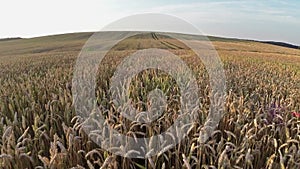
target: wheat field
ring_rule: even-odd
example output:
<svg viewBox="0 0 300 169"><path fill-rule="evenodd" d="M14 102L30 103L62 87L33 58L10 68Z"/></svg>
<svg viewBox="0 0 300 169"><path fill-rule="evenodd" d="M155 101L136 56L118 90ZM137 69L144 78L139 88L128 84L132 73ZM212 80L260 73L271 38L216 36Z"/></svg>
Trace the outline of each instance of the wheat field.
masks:
<svg viewBox="0 0 300 169"><path fill-rule="evenodd" d="M152 33L140 35L124 41L117 45L106 56L98 70L96 94L97 102L111 127L123 134L134 137L150 137L160 133L170 126L174 121L178 112L179 89L174 80L166 73L156 70L146 70L134 77L130 87L130 96L138 110L145 110L147 106L147 93L157 87L166 93L168 107L162 116L154 122L148 125L139 124L122 118L112 104L108 94L110 78L122 59L137 50L156 47L170 50L180 56L191 68L196 76L199 89L200 103L199 118L194 126L190 129L186 138L174 148L147 159L131 159L115 155L97 145L88 134L82 130L83 119L76 114L72 96L72 84L73 70L78 54L86 41L93 33L78 33L26 39L19 39L0 42L0 168L10 169L53 168L135 168L139 169L150 168L180 169L230 168L261 169L270 168L291 169L300 168L300 50L281 47L252 41L216 38L209 37L216 49L223 63L226 76L227 94L224 115L210 138L203 144L198 143L199 132L208 114L210 94L208 76L202 63L189 49L175 40Z"/></svg>

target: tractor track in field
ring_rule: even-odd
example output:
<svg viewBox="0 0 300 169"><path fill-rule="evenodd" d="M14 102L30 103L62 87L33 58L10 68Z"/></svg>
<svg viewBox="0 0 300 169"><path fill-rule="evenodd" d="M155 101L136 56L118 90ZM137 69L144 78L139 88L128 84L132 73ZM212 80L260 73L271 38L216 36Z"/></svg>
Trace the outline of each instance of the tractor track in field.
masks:
<svg viewBox="0 0 300 169"><path fill-rule="evenodd" d="M181 47L172 43L165 41L162 40L158 38L159 37L155 34L157 33L151 33L152 38L155 40L160 41L160 43L169 48L172 49L176 50L177 49L185 49Z"/></svg>

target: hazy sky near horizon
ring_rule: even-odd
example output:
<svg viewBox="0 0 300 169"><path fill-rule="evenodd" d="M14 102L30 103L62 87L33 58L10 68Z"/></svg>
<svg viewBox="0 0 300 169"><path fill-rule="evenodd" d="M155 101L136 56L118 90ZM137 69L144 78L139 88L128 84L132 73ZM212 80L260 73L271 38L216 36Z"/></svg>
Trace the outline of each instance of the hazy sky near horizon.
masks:
<svg viewBox="0 0 300 169"><path fill-rule="evenodd" d="M271 40L282 41L300 45L300 1L298 0L232 0L227 1L223 0L88 0L84 1L66 0L28 0L24 1L12 0L1 2L0 18L1 18L0 38L15 37L33 37L54 34L77 32L97 31L108 24L123 17L141 13L161 13L173 15L183 19L191 23L201 30L205 34L219 36L243 38L262 40Z"/></svg>

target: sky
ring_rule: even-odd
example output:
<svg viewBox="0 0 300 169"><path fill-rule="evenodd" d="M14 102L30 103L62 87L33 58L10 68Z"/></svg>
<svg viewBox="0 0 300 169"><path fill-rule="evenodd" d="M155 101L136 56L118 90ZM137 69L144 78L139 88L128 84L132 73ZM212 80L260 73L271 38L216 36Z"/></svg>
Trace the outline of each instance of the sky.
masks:
<svg viewBox="0 0 300 169"><path fill-rule="evenodd" d="M159 13L173 15L185 20L194 25L205 34L217 36L242 38L260 40L268 40L281 41L300 45L300 0L234 0L224 1L226 0L87 0L83 1L75 0L10 0L1 2L0 17L0 38L17 37L22 37L26 38L56 34L76 32L85 32L98 31L105 26L121 18L135 14L146 13Z"/></svg>

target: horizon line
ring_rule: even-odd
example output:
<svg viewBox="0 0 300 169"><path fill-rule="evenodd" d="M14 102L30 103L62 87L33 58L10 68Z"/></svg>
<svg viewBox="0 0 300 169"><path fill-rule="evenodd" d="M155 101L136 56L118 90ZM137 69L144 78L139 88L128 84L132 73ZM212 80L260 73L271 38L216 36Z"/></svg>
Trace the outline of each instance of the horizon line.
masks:
<svg viewBox="0 0 300 169"><path fill-rule="evenodd" d="M290 42L278 40L268 40L264 39L248 38L236 37L232 37L221 35L216 35L206 34L200 35L194 34L182 33L183 34L190 35L201 36L217 38L228 39L242 40L247 41L251 41L265 43L281 43L294 46L300 48L300 44L297 44ZM69 32L53 33L41 35L34 36L28 37L17 36L13 37L9 37L1 38L0 36L0 41L6 40L10 40L33 39L38 38L55 36L73 34L87 33L106 32L121 32L119 31L81 31L83 32L77 31L73 31L75 32ZM165 32L163 31L138 31L141 32ZM166 32L169 33L177 33L179 32ZM128 32L130 32L129 30ZM131 32L133 32L132 30ZM179 33L180 35L181 33Z"/></svg>

